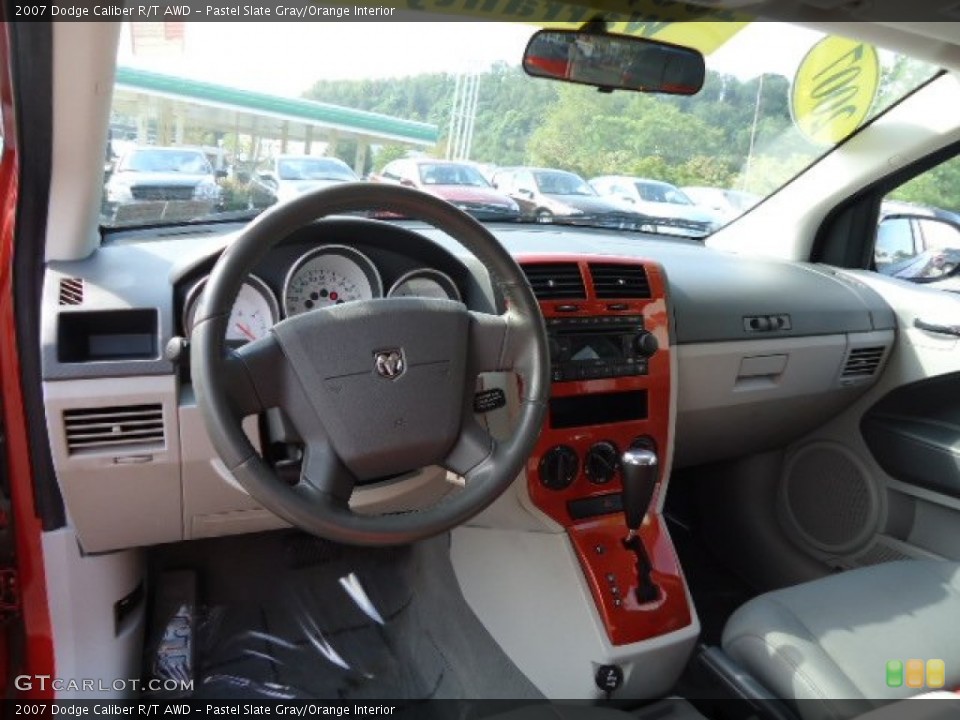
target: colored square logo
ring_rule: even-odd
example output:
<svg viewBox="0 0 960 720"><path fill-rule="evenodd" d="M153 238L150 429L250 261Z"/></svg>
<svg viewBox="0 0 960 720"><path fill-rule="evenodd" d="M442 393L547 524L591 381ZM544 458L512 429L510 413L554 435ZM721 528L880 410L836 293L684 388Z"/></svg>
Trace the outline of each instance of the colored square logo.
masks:
<svg viewBox="0 0 960 720"><path fill-rule="evenodd" d="M927 687L935 689L944 687L945 683L945 664L943 660L937 659L932 659L927 661L926 668L926 681Z"/></svg>
<svg viewBox="0 0 960 720"><path fill-rule="evenodd" d="M904 673L903 663L898 660L891 660L886 662L886 683L888 687L900 687L903 685Z"/></svg>
<svg viewBox="0 0 960 720"><path fill-rule="evenodd" d="M910 688L920 688L924 687L924 664L923 660L917 659L909 659L906 663L906 686Z"/></svg>

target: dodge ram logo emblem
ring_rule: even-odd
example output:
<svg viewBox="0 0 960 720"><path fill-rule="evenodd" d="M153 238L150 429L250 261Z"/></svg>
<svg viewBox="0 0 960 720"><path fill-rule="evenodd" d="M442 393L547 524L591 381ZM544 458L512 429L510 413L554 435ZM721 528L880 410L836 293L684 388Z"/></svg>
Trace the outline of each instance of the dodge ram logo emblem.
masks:
<svg viewBox="0 0 960 720"><path fill-rule="evenodd" d="M402 349L390 349L381 351L375 352L375 367L378 374L382 377L388 379L395 379L402 375L405 370L405 362Z"/></svg>

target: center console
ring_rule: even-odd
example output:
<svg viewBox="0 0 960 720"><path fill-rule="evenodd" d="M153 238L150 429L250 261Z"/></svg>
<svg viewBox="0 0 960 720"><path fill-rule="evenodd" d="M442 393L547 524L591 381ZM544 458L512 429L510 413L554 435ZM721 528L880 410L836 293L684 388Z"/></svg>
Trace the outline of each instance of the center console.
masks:
<svg viewBox="0 0 960 720"><path fill-rule="evenodd" d="M664 276L659 264L634 259L529 257L520 261L540 302L550 341L552 385L548 419L527 467L529 497L539 509L566 529L612 645L626 645L659 636L690 625L692 615L682 574L660 511L664 469L670 444L670 403L671 391L670 326ZM643 456L648 467L642 471L653 493L641 492L643 508L624 507L624 460ZM637 530L627 542L630 515L636 517ZM626 497L632 506L637 496L632 487Z"/></svg>

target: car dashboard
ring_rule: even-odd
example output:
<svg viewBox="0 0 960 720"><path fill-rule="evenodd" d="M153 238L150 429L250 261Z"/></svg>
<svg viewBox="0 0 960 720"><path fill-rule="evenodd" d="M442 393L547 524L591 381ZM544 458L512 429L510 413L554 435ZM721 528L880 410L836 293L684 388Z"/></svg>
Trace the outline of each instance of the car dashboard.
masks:
<svg viewBox="0 0 960 720"><path fill-rule="evenodd" d="M672 470L781 447L848 407L878 378L894 344L895 315L875 292L852 277L828 267L730 255L693 242L612 230L540 225L490 224L488 228L519 262L540 304L551 346L551 393L548 417L524 473L480 525L521 527L568 536L610 644L624 646L689 627L695 622L680 567L660 512ZM217 258L243 229L234 224L119 232L85 261L49 263L43 295L43 370L48 432L58 481L83 550L97 552L282 528L284 522L261 507L238 485L216 454L202 421L191 381L188 346L192 317ZM257 338L282 318L357 299L418 295L456 299L475 311L497 313L505 307L486 269L454 239L422 223L337 216L310 224L271 247L247 279L230 316L227 343L236 346ZM628 449L645 449L659 458L655 508L641 530L659 592L655 609L634 607L634 561L619 548L622 530L620 457ZM350 503L357 512L405 512L434 503L457 490L457 479L439 468L427 469L375 480L358 487ZM298 438L278 409L247 418L243 429L280 476L295 482L299 476ZM492 434L508 433L518 391L514 377L495 372L478 378L475 411Z"/></svg>

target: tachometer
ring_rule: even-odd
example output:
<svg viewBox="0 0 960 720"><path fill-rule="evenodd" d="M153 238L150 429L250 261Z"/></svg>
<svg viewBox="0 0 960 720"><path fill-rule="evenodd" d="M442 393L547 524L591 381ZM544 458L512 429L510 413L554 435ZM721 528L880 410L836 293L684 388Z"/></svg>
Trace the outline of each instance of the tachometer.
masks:
<svg viewBox="0 0 960 720"><path fill-rule="evenodd" d="M296 261L290 270L284 283L283 300L285 316L290 317L311 310L352 301L383 297L383 287L381 278L375 266L367 256L352 248L338 245L327 245L307 252Z"/></svg>
<svg viewBox="0 0 960 720"><path fill-rule="evenodd" d="M229 318L226 339L229 343L241 345L264 336L279 319L279 309L277 301L269 287L258 277L250 275L241 287L233 306ZM207 279L204 278L193 286L188 293L184 306L183 323L185 332L189 336L192 331L195 314L199 305L199 300Z"/></svg>
<svg viewBox="0 0 960 720"><path fill-rule="evenodd" d="M461 298L458 288L452 279L442 272L428 268L424 268L411 271L401 276L394 284L388 293L388 297L418 297L444 299L450 299L460 302Z"/></svg>

